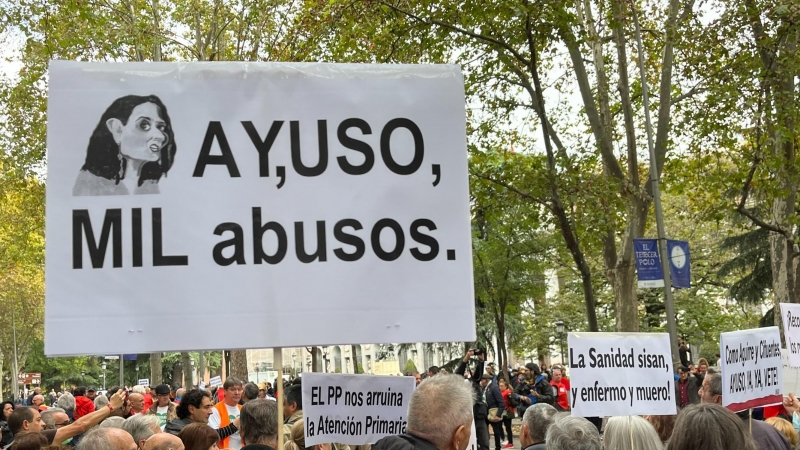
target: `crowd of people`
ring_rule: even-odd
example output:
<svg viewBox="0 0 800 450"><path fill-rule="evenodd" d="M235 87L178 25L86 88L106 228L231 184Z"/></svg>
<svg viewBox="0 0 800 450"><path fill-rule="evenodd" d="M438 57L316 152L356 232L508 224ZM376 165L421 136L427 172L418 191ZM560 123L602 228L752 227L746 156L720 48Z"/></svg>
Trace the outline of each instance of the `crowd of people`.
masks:
<svg viewBox="0 0 800 450"><path fill-rule="evenodd" d="M694 367L679 367L676 377L676 416L621 416L605 418L573 418L569 411L569 380L564 367L532 363L504 373L485 363L485 353L470 349L452 374L433 366L423 375L415 372L407 374L416 378L417 386L409 402L406 433L387 437L370 446L356 446L334 443L306 447L304 440L302 378L285 383L283 399L284 421L281 427L277 421L277 404L272 388L228 377L219 389L174 389L167 385L112 388L104 393L83 386L59 394L45 406L41 392L35 391L20 403L9 401L2 403L2 450L277 450L279 433L283 434L284 450L467 450L473 424L477 450L489 450L491 427L495 450L514 448L513 418L521 418L522 425L517 437L522 450L800 450L800 401L790 394L782 405L760 411L755 417L747 412L736 414L721 406L723 397L721 375L703 359Z"/></svg>

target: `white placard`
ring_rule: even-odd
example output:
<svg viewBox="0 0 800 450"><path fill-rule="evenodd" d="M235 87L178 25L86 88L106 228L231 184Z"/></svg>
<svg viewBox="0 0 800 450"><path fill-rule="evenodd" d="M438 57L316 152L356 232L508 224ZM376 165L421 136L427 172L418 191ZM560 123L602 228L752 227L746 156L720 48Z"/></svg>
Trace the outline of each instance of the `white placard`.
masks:
<svg viewBox="0 0 800 450"><path fill-rule="evenodd" d="M55 61L49 65L45 349L47 355L127 353L393 342L474 341L475 331L464 90L459 65L375 65L272 63L90 63ZM191 322L223 310L228 323L303 323L304 333L287 333L284 326L242 327L234 333L173 334L176 312ZM85 334L62 340L77 327L93 327L110 305L119 313L119 323L100 340Z"/></svg>
<svg viewBox="0 0 800 450"><path fill-rule="evenodd" d="M355 445L373 444L385 436L402 434L406 432L408 405L416 383L414 377L402 377L308 373L303 375L302 390L306 446L334 442Z"/></svg>
<svg viewBox="0 0 800 450"><path fill-rule="evenodd" d="M778 327L761 328L724 333L720 334L720 343L722 387L722 405L736 412L751 408L782 403L782 381L781 341Z"/></svg>
<svg viewBox="0 0 800 450"><path fill-rule="evenodd" d="M466 450L478 450L477 441L477 434L475 425L474 420L471 424L471 430L470 438L468 442L468 445Z"/></svg>
<svg viewBox="0 0 800 450"><path fill-rule="evenodd" d="M150 384L149 379L139 379L138 381L138 385L147 386Z"/></svg>
<svg viewBox="0 0 800 450"><path fill-rule="evenodd" d="M789 366L789 353L787 349L783 348L781 351L782 357L783 373L782 371L783 386L782 395L787 396L791 393L796 396L800 395L800 369Z"/></svg>
<svg viewBox="0 0 800 450"><path fill-rule="evenodd" d="M588 417L624 415L676 415L675 389L669 335L665 333L569 333L568 338L569 351L571 412L573 416Z"/></svg>
<svg viewBox="0 0 800 450"><path fill-rule="evenodd" d="M781 303L780 307L786 345L788 352L789 365L796 368L800 368L800 304L791 304Z"/></svg>
<svg viewBox="0 0 800 450"><path fill-rule="evenodd" d="M223 384L220 376L214 376L216 377L212 377L209 382L209 386L222 386Z"/></svg>

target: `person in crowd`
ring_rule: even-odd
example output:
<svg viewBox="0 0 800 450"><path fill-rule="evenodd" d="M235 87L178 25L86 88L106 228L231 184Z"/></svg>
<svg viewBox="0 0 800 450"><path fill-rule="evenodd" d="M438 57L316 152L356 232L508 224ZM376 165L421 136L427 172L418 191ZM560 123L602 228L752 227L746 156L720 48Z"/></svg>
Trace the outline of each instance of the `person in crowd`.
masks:
<svg viewBox="0 0 800 450"><path fill-rule="evenodd" d="M32 406L40 410L41 411L48 409L47 408L44 404L44 400L45 400L43 395L40 394L33 397Z"/></svg>
<svg viewBox="0 0 800 450"><path fill-rule="evenodd" d="M283 407L285 419L283 424L284 442L288 441L290 437L292 427L296 422L304 420L303 419L302 387L299 385L294 385L287 388L284 392L284 396Z"/></svg>
<svg viewBox="0 0 800 450"><path fill-rule="evenodd" d="M130 406L130 410L131 414L135 415L136 414L140 414L144 412L144 398L143 394L137 393L130 393L128 399L128 401Z"/></svg>
<svg viewBox="0 0 800 450"><path fill-rule="evenodd" d="M478 450L489 450L489 437L488 426L486 421L488 417L488 408L482 396L482 390L479 382L482 378L484 370L485 352L480 352L477 359L474 371L468 379L475 395L475 401L473 407L473 412ZM454 374L467 378L466 370L469 363L473 356L476 356L474 350L470 349L459 364Z"/></svg>
<svg viewBox="0 0 800 450"><path fill-rule="evenodd" d="M73 414L73 420L76 420L94 411L95 411L93 400L89 399L86 395L86 387L80 386L73 391L73 393L75 400L75 410Z"/></svg>
<svg viewBox="0 0 800 450"><path fill-rule="evenodd" d="M266 394L266 390L263 388L259 388L258 398L265 399L267 395Z"/></svg>
<svg viewBox="0 0 800 450"><path fill-rule="evenodd" d="M269 401L265 399L256 399L245 404L242 408L240 414L240 432L241 436L242 450L259 450L276 449L279 429L277 418L277 402ZM226 397L230 393L226 392Z"/></svg>
<svg viewBox="0 0 800 450"><path fill-rule="evenodd" d="M677 416L675 415L647 415L642 417L649 422L653 426L662 442L666 445L671 437L674 429Z"/></svg>
<svg viewBox="0 0 800 450"><path fill-rule="evenodd" d="M85 432L110 416L114 411L122 408L125 398L123 391L119 391L112 396L108 405L100 410L87 414L69 425L51 430L44 430L44 423L38 410L31 407L24 407L16 408L9 418L9 424L12 434L16 435L23 431L32 431L41 432L47 439L49 445L55 442L59 443Z"/></svg>
<svg viewBox="0 0 800 450"><path fill-rule="evenodd" d="M258 398L258 387L254 382L249 382L244 385L242 397L243 402L245 403L250 400Z"/></svg>
<svg viewBox="0 0 800 450"><path fill-rule="evenodd" d="M514 409L511 404L510 397L513 393L505 379L501 378L498 381L498 386L504 401L505 411L502 422L505 429L505 443L502 448L507 449L513 448L513 439L512 420L514 417Z"/></svg>
<svg viewBox="0 0 800 450"><path fill-rule="evenodd" d="M681 366L689 368L692 364L690 356L690 352L689 348L684 341L680 338L678 338L679 355Z"/></svg>
<svg viewBox="0 0 800 450"><path fill-rule="evenodd" d="M421 381L421 374L417 371L409 371L405 373L405 376L414 377L416 381L415 380L415 385L418 386Z"/></svg>
<svg viewBox="0 0 800 450"><path fill-rule="evenodd" d="M493 376L486 372L481 378L480 384L481 388L481 397L488 407L487 424L492 427L495 443L495 450L501 450L502 444L501 444L503 432L502 425L502 418L504 414L505 404L501 393L496 383L492 382Z"/></svg>
<svg viewBox="0 0 800 450"><path fill-rule="evenodd" d="M765 420L766 423L773 426L787 438L792 449L797 449L800 442L800 436L793 426L791 422L781 417L772 417Z"/></svg>
<svg viewBox="0 0 800 450"><path fill-rule="evenodd" d="M192 389L185 394L181 403L177 407L176 411L178 418L168 423L164 431L174 435L178 435L182 429L192 423L200 423L207 426L214 407L212 403L210 393L204 390L196 389ZM238 432L239 421L237 417L235 420L225 427L214 430L218 436L218 440L222 440L235 433Z"/></svg>
<svg viewBox="0 0 800 450"><path fill-rule="evenodd" d="M131 435L139 450L143 450L146 441L152 436L161 433L159 418L154 415L137 414L127 418L121 428Z"/></svg>
<svg viewBox="0 0 800 450"><path fill-rule="evenodd" d="M185 447L181 439L168 433L159 433L148 439L143 450L184 450Z"/></svg>
<svg viewBox="0 0 800 450"><path fill-rule="evenodd" d="M472 410L475 400L475 393L471 386L463 381L463 375L439 375L425 379L412 394L409 402L406 433L401 435L384 437L372 446L372 450L466 450L469 443L473 418ZM444 397L448 401L441 401Z"/></svg>
<svg viewBox="0 0 800 450"><path fill-rule="evenodd" d="M672 436L666 448L668 450L758 450L757 446L747 429L745 423L731 411L717 404L704 402L700 404L691 405L682 410L678 416Z"/></svg>
<svg viewBox="0 0 800 450"><path fill-rule="evenodd" d="M567 416L560 417L552 423L547 430L546 436L547 450L601 450L602 446L600 435L595 425L584 418L578 417Z"/></svg>
<svg viewBox="0 0 800 450"><path fill-rule="evenodd" d="M426 376L427 374L427 378L429 378L439 374L440 370L441 369L437 366L431 366L427 371Z"/></svg>
<svg viewBox="0 0 800 450"><path fill-rule="evenodd" d="M605 450L663 450L664 447L660 437L652 425L641 416L617 416L609 418L605 428L603 442Z"/></svg>
<svg viewBox="0 0 800 450"><path fill-rule="evenodd" d="M60 408L54 407L52 408L48 408L48 410L41 412L41 417L44 423L44 429L55 429L63 427L69 425L71 421L65 411Z"/></svg>
<svg viewBox="0 0 800 450"><path fill-rule="evenodd" d="M15 436L15 442L14 440L13 450L38 450L48 445L47 438L39 432L31 431L24 431Z"/></svg>
<svg viewBox="0 0 800 450"><path fill-rule="evenodd" d="M97 397L97 393L96 388L95 388L91 386L87 388L86 393L86 397L91 400L93 401Z"/></svg>
<svg viewBox="0 0 800 450"><path fill-rule="evenodd" d="M201 423L191 423L184 427L180 432L178 436L183 443L186 450L218 450L219 436L217 432L206 425Z"/></svg>
<svg viewBox="0 0 800 450"><path fill-rule="evenodd" d="M155 394L155 387L153 386L144 386L145 390L144 396L145 402L144 409L147 410L151 407L154 402L153 397Z"/></svg>
<svg viewBox="0 0 800 450"><path fill-rule="evenodd" d="M63 409L67 414L71 420L75 420L74 417L74 411L76 406L76 402L75 398L72 394L68 392L64 392L56 401L56 407Z"/></svg>
<svg viewBox="0 0 800 450"><path fill-rule="evenodd" d="M552 379L550 382L551 386L555 387L558 393L556 401L553 404L559 411L569 411L570 409L568 395L570 388L570 384L568 379L564 378L562 368L558 366L554 366L552 369Z"/></svg>
<svg viewBox="0 0 800 450"><path fill-rule="evenodd" d="M147 414L154 414L160 419L160 426L163 431L167 423L177 418L176 409L176 405L170 401L170 390L169 386L165 384L157 385L155 390L156 394L156 402L147 410Z"/></svg>
<svg viewBox="0 0 800 450"><path fill-rule="evenodd" d="M526 372L525 380L518 385L514 392L519 395L521 404L519 412L524 415L524 410L532 404L542 403L553 404L554 402L552 387L540 370L536 363L528 363L526 366Z"/></svg>
<svg viewBox="0 0 800 450"><path fill-rule="evenodd" d="M30 406L33 405L33 398L37 395L41 395L41 387L36 387L30 394L27 399L26 406Z"/></svg>
<svg viewBox="0 0 800 450"><path fill-rule="evenodd" d="M57 399L57 395L53 388L51 391L48 396L48 406L55 406L55 403Z"/></svg>
<svg viewBox="0 0 800 450"><path fill-rule="evenodd" d="M211 427L215 429L225 428L238 418L242 407L239 403L242 395L243 387L242 381L234 377L228 377L223 384L224 396L223 400L215 405L209 418L208 422ZM242 446L240 431L220 439L219 448L228 448L234 450L239 450Z"/></svg>
<svg viewBox="0 0 800 450"><path fill-rule="evenodd" d="M175 392L174 397L174 404L179 405L182 400L182 399L186 392L186 389L182 388L178 388Z"/></svg>
<svg viewBox="0 0 800 450"><path fill-rule="evenodd" d="M787 439L775 428L761 421L750 418L747 409L737 415L746 422L745 427L752 431L752 436L760 450L792 450ZM710 373L704 378L702 387L699 394L702 403L718 404L721 405L723 396L721 375L716 373ZM676 424L676 428L672 435L675 441L678 430L678 424ZM678 417L679 424L682 417Z"/></svg>
<svg viewBox="0 0 800 450"><path fill-rule="evenodd" d="M547 377L548 384L552 379L552 375L550 371L545 363L542 363L540 369L543 375Z"/></svg>
<svg viewBox="0 0 800 450"><path fill-rule="evenodd" d="M97 410L105 406L108 402L108 397L104 395L98 395L94 400L95 410Z"/></svg>
<svg viewBox="0 0 800 450"><path fill-rule="evenodd" d="M122 429L126 419L120 416L113 416L115 417L110 417L101 422L98 426L98 428L115 428Z"/></svg>
<svg viewBox="0 0 800 450"><path fill-rule="evenodd" d="M10 401L6 401L1 403L2 409L2 420L0 420L0 429L2 432L2 436L0 439L0 448L4 447L10 443L13 439L13 434L12 434L8 424L9 417L15 408L14 402Z"/></svg>
<svg viewBox="0 0 800 450"><path fill-rule="evenodd" d="M676 406L679 408L683 408L691 404L695 404L700 402L699 391L700 385L695 377L687 367L678 367L678 374L679 378L675 384L675 392Z"/></svg>
<svg viewBox="0 0 800 450"><path fill-rule="evenodd" d="M522 450L547 450L546 437L547 430L554 421L556 417L557 411L553 406L544 403L534 405L527 409L522 419L522 428L520 436L520 442Z"/></svg>
<svg viewBox="0 0 800 450"><path fill-rule="evenodd" d="M290 439L284 443L284 450L331 450L331 443L313 445L315 446L306 447L305 442L303 419L293 424L290 434ZM360 450L367 450L363 447L370 447L368 446L358 446Z"/></svg>

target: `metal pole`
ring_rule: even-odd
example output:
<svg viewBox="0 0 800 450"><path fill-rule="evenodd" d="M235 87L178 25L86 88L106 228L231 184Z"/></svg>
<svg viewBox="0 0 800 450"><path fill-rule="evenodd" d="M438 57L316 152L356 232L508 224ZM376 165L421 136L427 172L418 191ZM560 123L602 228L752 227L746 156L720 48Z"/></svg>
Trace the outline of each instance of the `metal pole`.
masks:
<svg viewBox="0 0 800 450"><path fill-rule="evenodd" d="M12 325L13 339L14 361L14 372L13 376L14 380L14 387L13 398L15 401L19 394L19 371L17 351L16 333L15 318L15 302L12 302Z"/></svg>
<svg viewBox="0 0 800 450"><path fill-rule="evenodd" d="M124 355L120 353L119 358L119 386L123 388L124 388L125 385L124 380Z"/></svg>
<svg viewBox="0 0 800 450"><path fill-rule="evenodd" d="M561 333L560 336L560 341L561 359L561 363L562 365L566 364L564 362L565 355L564 354L564 341L563 337L564 333Z"/></svg>
<svg viewBox="0 0 800 450"><path fill-rule="evenodd" d="M677 333L669 259L663 216L659 184L659 176L656 152L654 147L652 126L650 118L648 88L644 64L644 53L637 12L635 6L632 4L632 17L634 22L642 87L642 97L650 160L650 181L652 185L654 205L658 237L658 246L664 281L665 308L667 317L667 329L670 336L670 343L673 363L678 358ZM665 102L670 99L660 99Z"/></svg>

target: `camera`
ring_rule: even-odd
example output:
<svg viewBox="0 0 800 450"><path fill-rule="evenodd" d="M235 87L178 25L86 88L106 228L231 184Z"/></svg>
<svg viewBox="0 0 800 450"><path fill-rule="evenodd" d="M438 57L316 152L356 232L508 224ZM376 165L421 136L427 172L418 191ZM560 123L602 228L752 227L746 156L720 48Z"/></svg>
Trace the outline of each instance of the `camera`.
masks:
<svg viewBox="0 0 800 450"><path fill-rule="evenodd" d="M479 349L478 348L474 349L471 349L471 352L472 350L474 356L478 356L485 355L485 351L483 349Z"/></svg>

